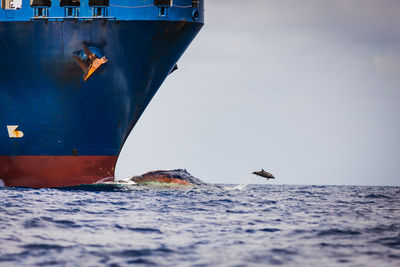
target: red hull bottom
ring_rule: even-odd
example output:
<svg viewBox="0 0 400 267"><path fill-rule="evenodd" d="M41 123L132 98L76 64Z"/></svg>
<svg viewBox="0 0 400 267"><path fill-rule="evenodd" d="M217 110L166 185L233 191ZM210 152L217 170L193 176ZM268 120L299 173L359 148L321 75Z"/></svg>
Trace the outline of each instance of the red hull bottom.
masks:
<svg viewBox="0 0 400 267"><path fill-rule="evenodd" d="M6 186L14 187L15 186L39 188L52 187L73 186L83 184L92 184L104 178L111 177L113 180L115 164L117 160L117 156L0 156L0 177Z"/></svg>

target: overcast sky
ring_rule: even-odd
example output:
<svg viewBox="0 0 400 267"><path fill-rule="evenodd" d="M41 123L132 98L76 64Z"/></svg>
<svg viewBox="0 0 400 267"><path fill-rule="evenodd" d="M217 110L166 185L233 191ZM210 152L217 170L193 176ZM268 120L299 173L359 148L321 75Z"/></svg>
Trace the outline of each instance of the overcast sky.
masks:
<svg viewBox="0 0 400 267"><path fill-rule="evenodd" d="M267 183L286 184L349 184L372 185L400 185L400 0L332 0L328 1L294 0L207 0L206 5L206 25L178 63L179 69L166 80L131 134L123 150L117 169L117 179L159 169L185 168L195 176L207 182L222 183L239 183L248 177L250 172L263 168L273 173L278 179ZM265 183L262 179L255 178L252 183Z"/></svg>

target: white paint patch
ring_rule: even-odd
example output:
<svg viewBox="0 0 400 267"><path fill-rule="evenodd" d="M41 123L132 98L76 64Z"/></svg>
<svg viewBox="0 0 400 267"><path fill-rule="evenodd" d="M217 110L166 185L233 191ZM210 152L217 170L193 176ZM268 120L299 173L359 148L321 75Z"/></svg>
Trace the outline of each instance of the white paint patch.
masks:
<svg viewBox="0 0 400 267"><path fill-rule="evenodd" d="M4 181L0 178L0 187L4 187L5 185Z"/></svg>
<svg viewBox="0 0 400 267"><path fill-rule="evenodd" d="M13 9L20 9L22 6L22 0L14 0L10 3L10 7Z"/></svg>
<svg viewBox="0 0 400 267"><path fill-rule="evenodd" d="M21 138L25 135L24 134L23 132L18 130L19 125L8 125L7 127L8 133L10 138Z"/></svg>

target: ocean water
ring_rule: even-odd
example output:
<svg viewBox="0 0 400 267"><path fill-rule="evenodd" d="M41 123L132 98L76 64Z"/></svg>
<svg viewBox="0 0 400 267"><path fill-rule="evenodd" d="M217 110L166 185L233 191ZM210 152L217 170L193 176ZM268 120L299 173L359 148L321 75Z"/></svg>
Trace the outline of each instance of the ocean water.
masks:
<svg viewBox="0 0 400 267"><path fill-rule="evenodd" d="M133 185L107 185L103 184L62 189L46 189L0 188L0 266L125 266L129 265L158 266L267 266L271 265L298 266L400 266L400 187L267 185L245 185L200 186L194 189L182 188L156 188Z"/></svg>

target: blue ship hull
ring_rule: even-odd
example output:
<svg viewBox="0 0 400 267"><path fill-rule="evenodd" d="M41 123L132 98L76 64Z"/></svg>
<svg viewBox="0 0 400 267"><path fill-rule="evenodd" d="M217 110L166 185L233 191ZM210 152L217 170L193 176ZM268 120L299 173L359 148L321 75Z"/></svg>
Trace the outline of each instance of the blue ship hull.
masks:
<svg viewBox="0 0 400 267"><path fill-rule="evenodd" d="M58 21L40 20L38 21L6 21L0 22L0 161L0 177L8 186L25 186L36 187L67 186L85 183L91 183L106 177L113 177L116 160L126 139L150 101L187 47L204 24L197 22L159 20L66 20ZM85 82L81 68L73 56L81 53L85 44L89 47L96 47L109 61L102 66ZM23 136L10 136L10 126L14 127L14 134Z"/></svg>

